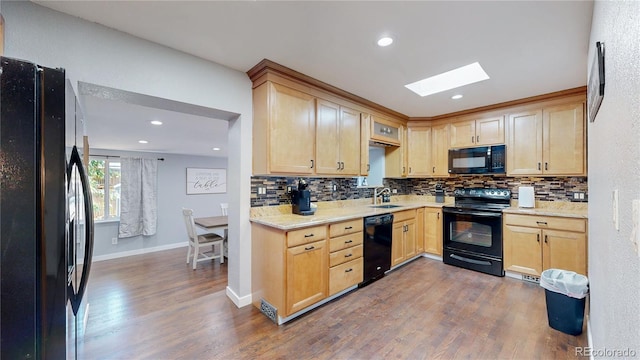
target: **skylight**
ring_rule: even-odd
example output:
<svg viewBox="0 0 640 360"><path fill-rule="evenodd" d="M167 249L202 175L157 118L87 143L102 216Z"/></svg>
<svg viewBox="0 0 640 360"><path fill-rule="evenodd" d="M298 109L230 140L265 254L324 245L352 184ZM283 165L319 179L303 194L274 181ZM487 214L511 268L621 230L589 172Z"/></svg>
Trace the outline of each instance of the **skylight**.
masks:
<svg viewBox="0 0 640 360"><path fill-rule="evenodd" d="M489 77L477 61L471 64L421 80L405 85L405 87L423 97L429 95L452 89L489 79Z"/></svg>

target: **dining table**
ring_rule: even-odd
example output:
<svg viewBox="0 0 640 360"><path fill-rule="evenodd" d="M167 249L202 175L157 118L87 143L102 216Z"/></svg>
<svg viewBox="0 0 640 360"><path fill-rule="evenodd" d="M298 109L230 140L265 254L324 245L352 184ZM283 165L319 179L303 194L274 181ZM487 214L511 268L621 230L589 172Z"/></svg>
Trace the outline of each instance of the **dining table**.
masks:
<svg viewBox="0 0 640 360"><path fill-rule="evenodd" d="M213 216L209 217L204 217L194 218L194 224L208 231L217 230L224 230L224 256L227 257L227 251L228 229L228 216Z"/></svg>

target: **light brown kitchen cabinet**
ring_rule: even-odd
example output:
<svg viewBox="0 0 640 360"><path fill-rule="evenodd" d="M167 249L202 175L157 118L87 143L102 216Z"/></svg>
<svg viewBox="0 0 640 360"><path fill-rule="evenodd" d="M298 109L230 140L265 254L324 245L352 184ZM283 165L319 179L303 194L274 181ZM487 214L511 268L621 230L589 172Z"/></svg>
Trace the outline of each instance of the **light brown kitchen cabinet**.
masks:
<svg viewBox="0 0 640 360"><path fill-rule="evenodd" d="M288 231L284 231L257 224L252 224L252 290L253 304L260 309L262 299L275 308L279 317L286 317L328 297L329 246L327 240L327 226L323 225Z"/></svg>
<svg viewBox="0 0 640 360"><path fill-rule="evenodd" d="M409 168L408 173L409 176L418 177L423 177L430 176L432 172L432 132L431 127L409 127L407 134L407 143L408 159L407 164Z"/></svg>
<svg viewBox="0 0 640 360"><path fill-rule="evenodd" d="M395 266L417 255L416 250L416 210L414 209L394 213L394 219L392 231L392 256L391 267Z"/></svg>
<svg viewBox="0 0 640 360"><path fill-rule="evenodd" d="M408 170L407 175L410 177L448 177L448 132L449 124L441 124L427 127L409 127L407 133L407 162Z"/></svg>
<svg viewBox="0 0 640 360"><path fill-rule="evenodd" d="M352 286L359 284L363 281L363 218L336 223L330 225L330 231L329 278L329 295L333 295Z"/></svg>
<svg viewBox="0 0 640 360"><path fill-rule="evenodd" d="M391 146L385 147L385 177L394 178L402 178L408 176L408 168L407 161L408 157L407 134L406 136L407 131L405 126L399 126L398 131L400 139L400 146Z"/></svg>
<svg viewBox="0 0 640 360"><path fill-rule="evenodd" d="M416 253L419 254L425 252L425 227L426 223L425 212L425 208L417 208L416 211Z"/></svg>
<svg viewBox="0 0 640 360"><path fill-rule="evenodd" d="M289 173L296 174L311 174L315 173L314 164L314 158L316 134L315 129L315 97L298 90L282 85L270 82L266 82L253 90L253 107L254 111L253 132L261 136L253 136L253 174Z"/></svg>
<svg viewBox="0 0 640 360"><path fill-rule="evenodd" d="M456 148L470 147L487 145L500 144L504 144L504 115L494 116L484 118L452 122L450 126L450 148Z"/></svg>
<svg viewBox="0 0 640 360"><path fill-rule="evenodd" d="M316 174L337 175L348 175L357 176L360 172L360 140L361 136L360 129L360 112L322 99L317 99L316 129Z"/></svg>
<svg viewBox="0 0 640 360"><path fill-rule="evenodd" d="M360 147L360 176L368 176L370 170L369 151L369 146L371 123L371 118L370 114L366 113L361 113L361 117L360 126L361 130Z"/></svg>
<svg viewBox="0 0 640 360"><path fill-rule="evenodd" d="M436 255L442 256L443 252L443 223L442 208L425 207L424 210L424 231L423 235L424 247L424 252Z"/></svg>
<svg viewBox="0 0 640 360"><path fill-rule="evenodd" d="M508 123L507 164L507 175L586 175L586 140L584 108L584 102L574 102L576 103L563 104L525 111L509 115Z"/></svg>
<svg viewBox="0 0 640 360"><path fill-rule="evenodd" d="M505 214L503 234L504 240L504 264L505 270L536 276L540 276L543 271L550 268L555 268L572 271L585 275L587 274L587 260L586 221L582 219L542 216L511 214Z"/></svg>
<svg viewBox="0 0 640 360"><path fill-rule="evenodd" d="M291 314L303 309L327 297L328 295L328 277L326 273L328 265L328 257L327 244L326 240L310 243L287 249L287 286L286 290L287 298L287 304L286 313Z"/></svg>
<svg viewBox="0 0 640 360"><path fill-rule="evenodd" d="M399 146L401 145L403 135L400 130L401 124L397 123L385 118L375 115L371 115L371 127L370 140L386 145Z"/></svg>

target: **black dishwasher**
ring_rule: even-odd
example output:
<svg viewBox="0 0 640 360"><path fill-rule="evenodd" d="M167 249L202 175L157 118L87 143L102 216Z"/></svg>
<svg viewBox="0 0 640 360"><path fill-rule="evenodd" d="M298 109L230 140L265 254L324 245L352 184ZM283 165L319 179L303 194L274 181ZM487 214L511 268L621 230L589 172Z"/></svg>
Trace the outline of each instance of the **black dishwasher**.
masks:
<svg viewBox="0 0 640 360"><path fill-rule="evenodd" d="M384 214L364 218L364 232L363 247L364 267L363 282L358 285L362 287L384 276L384 273L390 269L391 263L392 230L393 222L393 214Z"/></svg>

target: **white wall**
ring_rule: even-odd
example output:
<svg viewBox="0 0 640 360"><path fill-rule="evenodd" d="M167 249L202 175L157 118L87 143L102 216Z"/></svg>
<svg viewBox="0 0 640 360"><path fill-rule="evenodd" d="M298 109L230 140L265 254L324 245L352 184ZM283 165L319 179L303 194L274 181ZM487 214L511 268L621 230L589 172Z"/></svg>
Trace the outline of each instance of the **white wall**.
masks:
<svg viewBox="0 0 640 360"><path fill-rule="evenodd" d="M631 349L635 351L635 357L640 357L640 261L637 246L632 243L633 229L632 202L640 199L640 9L640 1L596 1L590 40L590 58L592 60L596 41L603 41L605 45L605 95L596 119L588 128L589 144L589 274L591 286L590 305L590 321L594 351ZM616 230L612 221L612 192L615 188L619 190L620 228Z"/></svg>
<svg viewBox="0 0 640 360"><path fill-rule="evenodd" d="M181 207L192 208L195 216L214 216L221 215L220 203L228 202L227 193L219 194L209 194L187 195L185 187L186 173L186 168L190 167L205 168L227 168L227 158L177 155L153 153L127 152L100 150L94 150L98 154L152 158L162 158L166 160L158 162L158 192L157 201L158 211L157 234L150 236L140 236L118 239L118 245L112 245L111 239L118 236L118 221L99 222L95 224L94 249L94 259L103 260L134 253L140 253L163 249L187 246L187 238L185 226L182 218Z"/></svg>
<svg viewBox="0 0 640 360"><path fill-rule="evenodd" d="M250 230L249 215L250 199L252 98L251 83L246 74L217 64L86 21L42 7L30 2L10 2L2 1L2 13L5 19L5 56L25 59L50 67L64 67L74 87L80 81L236 113L240 116L230 122L229 133L229 222L229 279L227 293L238 306L249 305L250 301Z"/></svg>

